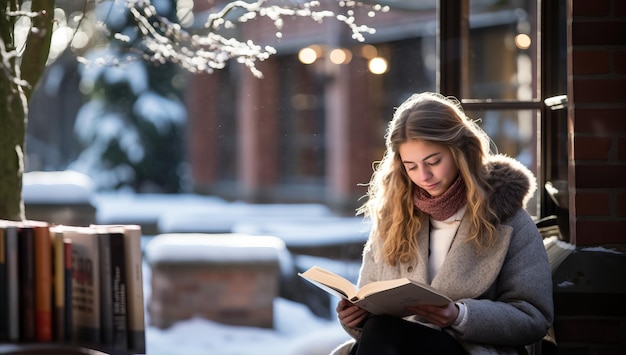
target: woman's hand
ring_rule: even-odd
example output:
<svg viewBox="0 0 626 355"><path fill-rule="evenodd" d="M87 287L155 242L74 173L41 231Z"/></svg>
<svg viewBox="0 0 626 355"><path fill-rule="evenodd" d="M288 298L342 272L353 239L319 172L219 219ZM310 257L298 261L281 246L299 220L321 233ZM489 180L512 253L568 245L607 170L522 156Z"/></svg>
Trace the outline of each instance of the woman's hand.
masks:
<svg viewBox="0 0 626 355"><path fill-rule="evenodd" d="M368 316L368 312L352 304L346 300L341 299L336 308L336 309L340 322L346 326L351 327L355 327L359 326L364 319Z"/></svg>
<svg viewBox="0 0 626 355"><path fill-rule="evenodd" d="M421 318L441 328L445 328L451 326L455 321L459 315L459 311L458 307L453 301L444 306L422 305L406 307L408 310L414 313Z"/></svg>

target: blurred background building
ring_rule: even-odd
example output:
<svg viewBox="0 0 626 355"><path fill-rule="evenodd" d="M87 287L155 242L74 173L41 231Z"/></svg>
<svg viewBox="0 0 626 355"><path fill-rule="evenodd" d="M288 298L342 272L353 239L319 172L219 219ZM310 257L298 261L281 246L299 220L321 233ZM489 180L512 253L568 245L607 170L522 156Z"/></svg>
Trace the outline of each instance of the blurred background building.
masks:
<svg viewBox="0 0 626 355"><path fill-rule="evenodd" d="M153 176L176 171L180 180L179 189L252 202L319 202L351 214L365 193L373 162L380 159L384 150L384 132L395 108L413 92L437 91L463 99L477 99L481 102L507 102L508 106L469 106L467 114L474 119L481 120L481 125L492 136L499 151L517 157L537 173L539 148L537 130L542 105L539 87L537 7L535 1L471 1L462 16L443 16L435 0L423 1L378 1L390 9L386 12L357 7L354 15L358 22L376 28L376 33L367 35L364 42L355 41L347 26L328 19L321 25L311 20L299 18L287 22L279 32L270 21L259 20L238 26L237 36L276 47L278 54L259 64L263 79L255 78L246 67L234 63L211 74L174 73L161 81L175 81L186 110L185 134L170 137L158 144L175 151L182 143L183 156L152 170ZM82 148L77 142L74 123L80 107L95 97L78 95L77 63L67 52L51 67L38 96L33 99L29 132L28 158L30 170L64 170L74 162ZM468 42L459 42L458 38L437 39L437 32L444 28L464 26ZM445 88L446 66L456 55L459 88ZM165 180L154 177L151 187L135 183L134 190L176 192ZM214 5L210 2L196 2L193 11L197 24ZM459 52L446 54L443 42L457 44ZM326 1L324 5L341 12L335 1ZM108 91L129 97L130 89L124 94L119 88ZM563 71L556 79L565 84ZM537 207L532 205L533 214L537 215ZM159 156L165 159L164 148Z"/></svg>
<svg viewBox="0 0 626 355"><path fill-rule="evenodd" d="M467 113L471 118L482 119L482 125L492 136L500 151L516 157L537 172L537 131L540 108L538 72L537 10L535 1L471 1L465 15L452 18L442 15L434 1L379 1L391 11L368 17L368 11L356 11L355 18L377 30L362 43L352 40L350 31L340 24L330 22L322 26L311 21L299 20L286 23L280 39L276 38L276 30L271 23L257 22L249 24L242 29L243 34L262 44L272 44L279 53L259 66L265 77L259 80L241 66L230 66L216 75L197 75L190 78L186 99L189 114L187 143L193 184L196 191L259 202L286 201L307 201L322 202L351 214L365 192L372 170L372 162L382 158L385 128L395 108L413 92L438 91L461 98L506 101L511 105L494 109L484 105ZM462 91L450 88L442 90L441 75L444 57L437 55L442 49L436 35L441 28L463 25L462 21L470 23L466 30L470 43L463 43L462 78L458 78ZM521 110L518 102L525 102L529 105Z"/></svg>

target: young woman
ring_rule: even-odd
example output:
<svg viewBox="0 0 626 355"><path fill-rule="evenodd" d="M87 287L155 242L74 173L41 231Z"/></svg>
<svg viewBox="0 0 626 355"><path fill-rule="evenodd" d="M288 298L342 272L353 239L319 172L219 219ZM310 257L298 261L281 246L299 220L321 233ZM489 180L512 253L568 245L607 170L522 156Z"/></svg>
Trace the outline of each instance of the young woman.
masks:
<svg viewBox="0 0 626 355"><path fill-rule="evenodd" d="M388 316L374 316L343 300L337 305L338 319L354 340L334 350L338 354L524 354L526 346L542 339L553 321L552 285L551 272L541 236L524 206L536 188L533 174L517 160L501 155L489 155L489 139L477 125L466 117L458 101L433 93L411 95L396 111L386 133L386 152L376 168L369 185L368 199L359 211L372 221L372 231L364 251L358 286L375 281L405 277L431 285L454 300L446 306L417 305L409 308L414 315L401 319Z"/></svg>

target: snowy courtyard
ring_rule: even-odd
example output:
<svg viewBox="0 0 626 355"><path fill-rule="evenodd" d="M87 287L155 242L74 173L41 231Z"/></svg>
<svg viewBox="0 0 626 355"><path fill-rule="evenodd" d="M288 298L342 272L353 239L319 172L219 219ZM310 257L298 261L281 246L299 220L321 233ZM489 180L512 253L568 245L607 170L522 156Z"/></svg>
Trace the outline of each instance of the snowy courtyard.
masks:
<svg viewBox="0 0 626 355"><path fill-rule="evenodd" d="M249 354L304 355L328 354L333 348L349 338L334 316L334 307L339 299L331 298L326 311L327 317L317 315L306 304L278 296L273 301L273 328L228 325L198 317L180 321L170 327L163 329L150 325L149 313L151 269L145 257L145 249L159 233L243 233L251 235L272 235L281 239L290 250L344 245L361 246L367 236L367 228L358 217L345 217L334 215L326 206L314 204L292 205L253 205L240 202L227 202L215 197L186 194L177 195L112 193L96 193L85 179L79 174L65 172L60 174L26 174L24 196L25 204L40 203L62 206L69 201L73 204L87 203L95 208L95 222L99 224L140 224L143 230L142 245L144 252L143 275L147 354L152 355L245 355ZM340 260L289 252L288 258L280 258L281 278L289 283L297 273L315 264L336 272L355 282L358 274L359 260L354 258L355 250L350 250L351 260ZM290 288L299 288L298 284L291 284Z"/></svg>

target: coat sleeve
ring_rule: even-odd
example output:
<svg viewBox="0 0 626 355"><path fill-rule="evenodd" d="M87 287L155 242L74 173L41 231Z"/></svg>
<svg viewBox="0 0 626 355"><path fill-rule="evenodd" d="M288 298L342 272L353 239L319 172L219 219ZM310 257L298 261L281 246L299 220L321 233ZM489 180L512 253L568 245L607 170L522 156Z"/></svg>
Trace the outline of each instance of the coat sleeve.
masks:
<svg viewBox="0 0 626 355"><path fill-rule="evenodd" d="M508 251L500 273L494 284L483 298L462 300L468 309L467 322L463 328L463 334L456 334L461 341L509 346L527 345L539 340L545 335L553 320L553 294L551 270L544 245L535 224L525 210L521 210L505 224L511 225L514 231Z"/></svg>

